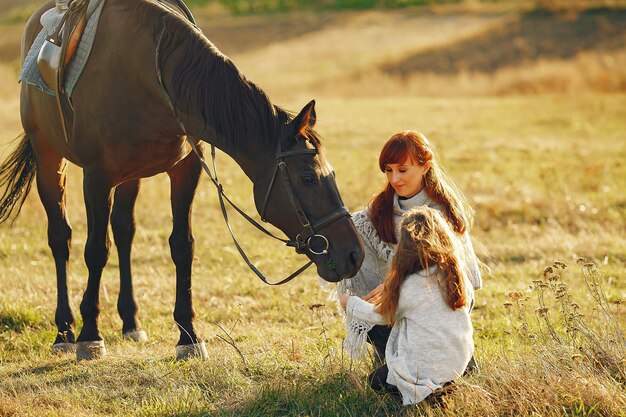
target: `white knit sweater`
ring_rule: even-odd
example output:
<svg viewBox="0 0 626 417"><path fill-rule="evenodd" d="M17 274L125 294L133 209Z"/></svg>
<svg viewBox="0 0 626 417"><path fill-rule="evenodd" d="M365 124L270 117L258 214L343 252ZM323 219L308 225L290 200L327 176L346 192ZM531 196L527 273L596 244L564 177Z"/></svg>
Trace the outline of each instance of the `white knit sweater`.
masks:
<svg viewBox="0 0 626 417"><path fill-rule="evenodd" d="M386 383L395 385L402 394L403 404L416 404L420 402L435 390L441 388L445 383L453 380L463 373L473 353L474 347L472 336L473 332L469 307L473 299L473 287L467 278L465 282L466 288L467 306L455 311L450 308L444 298L441 286L442 275L437 265L407 277L400 290L400 295L394 324L387 343L385 355L389 371ZM352 295L348 300L346 311L349 316L361 321L380 325L387 323L376 311L374 306L358 297Z"/></svg>
<svg viewBox="0 0 626 417"><path fill-rule="evenodd" d="M355 295L361 297L367 294L382 283L390 267L391 260L395 251L396 245L390 244L381 240L368 215L368 206L366 208L353 214L353 222L364 243L364 260L360 269L353 278L343 280L337 285L332 297L338 300L342 294ZM347 332L344 342L344 347L354 358L361 358L366 354L365 345L367 333L374 325L348 316L344 317ZM400 199L394 194L394 222L396 230L396 236L399 236L403 214L414 207L427 206L442 211L444 207L434 202L424 190L409 199ZM482 287L482 278L469 234L466 231L461 240L463 246L460 255L467 270L467 274L474 288L478 289Z"/></svg>

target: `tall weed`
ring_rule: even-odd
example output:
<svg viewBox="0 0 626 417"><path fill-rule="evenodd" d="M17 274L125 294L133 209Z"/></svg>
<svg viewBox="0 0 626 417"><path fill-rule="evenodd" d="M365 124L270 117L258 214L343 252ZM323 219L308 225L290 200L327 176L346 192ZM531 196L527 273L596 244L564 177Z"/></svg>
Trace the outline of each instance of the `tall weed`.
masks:
<svg viewBox="0 0 626 417"><path fill-rule="evenodd" d="M581 257L577 263L581 272L568 283L566 279L567 264L557 261L545 269L541 278L534 280L529 293L514 291L510 292L504 306L508 311L510 323L509 335L503 343L503 362L487 364L487 374L482 376L481 389L486 389L498 401L488 402L496 414L516 410L524 416L536 413L548 415L620 415L626 405L624 386L626 379L626 343L619 319L622 301L611 297L605 292L603 283L606 278L595 264ZM561 410L553 410L554 404L561 404Z"/></svg>

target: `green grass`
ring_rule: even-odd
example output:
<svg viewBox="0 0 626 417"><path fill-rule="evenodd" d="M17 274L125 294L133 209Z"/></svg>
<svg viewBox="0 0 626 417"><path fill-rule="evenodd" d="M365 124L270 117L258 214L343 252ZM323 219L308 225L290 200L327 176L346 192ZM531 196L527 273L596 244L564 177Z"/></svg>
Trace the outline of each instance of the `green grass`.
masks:
<svg viewBox="0 0 626 417"><path fill-rule="evenodd" d="M45 320L39 311L31 307L21 306L17 307L7 306L0 309L0 332L21 332L28 328L40 327L44 322Z"/></svg>
<svg viewBox="0 0 626 417"><path fill-rule="evenodd" d="M477 212L474 234L481 258L492 270L479 293L473 317L480 374L460 381L458 390L449 398L447 415L589 415L622 415L626 401L623 385L603 369L571 357L566 343L562 349L539 349L556 345L538 334L530 338L518 332L518 320L504 305L515 290L528 297L524 312L535 321L538 307L530 287L557 258L570 265L565 277L572 297L593 318L597 303L586 291L576 260L581 255L597 262L610 311L625 325L623 312L615 302L625 298L626 240L626 167L624 95L445 98L318 99L318 124L344 200L351 210L360 209L385 180L376 167L377 152L390 134L409 127L423 130L431 139L449 174L461 185ZM44 213L34 189L15 224L0 227L0 415L131 415L150 416L205 415L280 416L445 415L443 410L404 409L390 399L372 394L365 383L371 364L353 362L341 351L342 325L336 306L328 301L312 271L281 288L268 287L259 282L239 258L222 221L214 190L208 180L201 181L193 213L196 253L194 268L194 298L198 329L207 341L209 361L173 361L177 332L173 322L174 272L167 244L170 221L168 177L161 175L145 180L137 205L138 230L132 255L139 316L151 339L143 345L123 341L115 305L118 290L117 257L114 248L103 278L101 327L110 356L102 360L77 363L72 355L51 356L50 347L54 338L55 279L46 239ZM68 211L74 232L69 281L71 302L76 315L87 276L82 255L86 234L80 170L71 168L68 189ZM277 281L304 261L280 244L271 242L233 215L233 229L260 269ZM254 212L248 180L229 158L220 154L217 165L229 196L250 213ZM219 338L227 333L245 358L247 369L235 348ZM611 320L593 320L597 332ZM298 109L302 103L286 103L287 108Z"/></svg>

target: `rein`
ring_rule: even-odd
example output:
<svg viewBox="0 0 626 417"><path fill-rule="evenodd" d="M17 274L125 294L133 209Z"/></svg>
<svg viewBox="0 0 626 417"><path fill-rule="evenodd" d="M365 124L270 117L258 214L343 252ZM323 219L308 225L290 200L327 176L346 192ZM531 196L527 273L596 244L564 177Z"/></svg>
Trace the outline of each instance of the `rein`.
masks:
<svg viewBox="0 0 626 417"><path fill-rule="evenodd" d="M345 216L349 216L348 210L343 206L332 213L318 220L312 224L307 217L294 191L289 178L285 158L297 155L310 154L317 154L317 150L309 149L282 152L279 139L276 154L276 166L261 208L261 219L265 222L265 212L273 186L277 177L282 178L291 204L303 228L302 232L298 234L294 240L277 237L242 210L225 195L222 184L218 180L216 165L216 147L211 143L211 156L213 168L213 173L206 162L201 151L187 131L163 83L159 59L160 46L166 27L163 25L155 53L155 59L158 82L166 101L171 109L176 121L199 160L202 167L209 177L216 188L223 217L232 239L239 253L248 266L266 285L280 285L288 282L306 270L313 262L311 260L287 277L278 282L270 282L263 274L250 260L236 238L229 222L225 201L245 219L263 233L292 247L300 254L310 251L313 255L328 255L329 242L326 237L314 231L320 229ZM174 0L185 13L190 22L195 25L195 21L189 11L181 0ZM310 245L318 240L321 244L321 250L314 250Z"/></svg>
<svg viewBox="0 0 626 417"><path fill-rule="evenodd" d="M265 276L250 260L236 238L229 222L229 218L225 203L227 202L245 219L259 230L271 237L284 243L288 246L293 246L298 247L297 241L293 241L277 237L251 217L230 200L225 194L222 186L217 177L217 172L215 164L216 157L215 146L211 144L211 158L215 175L212 174L210 169L203 157L202 153L192 139L185 134L188 142L198 157L202 167L209 177L216 188L223 217L232 239L239 253L248 266L265 284L272 285L281 285L288 282L306 270L314 261L310 261L282 280L274 283L269 281ZM328 248L328 242L326 239L326 247L323 252ZM182 123L180 125L184 132L186 132Z"/></svg>

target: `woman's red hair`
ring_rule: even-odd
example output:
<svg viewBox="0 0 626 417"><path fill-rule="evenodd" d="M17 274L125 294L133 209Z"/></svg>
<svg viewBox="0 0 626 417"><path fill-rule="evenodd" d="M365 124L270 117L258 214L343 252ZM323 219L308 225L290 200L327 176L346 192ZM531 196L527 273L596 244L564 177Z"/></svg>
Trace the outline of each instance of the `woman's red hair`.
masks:
<svg viewBox="0 0 626 417"><path fill-rule="evenodd" d="M461 193L455 185L447 176L436 160L427 138L419 132L408 130L394 135L386 142L379 156L379 167L384 173L387 164L402 163L409 159L414 163L422 165L430 162L430 167L424 177L424 187L427 194L432 200L444 207L444 214L455 232L461 234L471 227L473 211ZM390 243L397 244L397 239L395 232L393 214L393 205L395 192L391 184L387 183L384 189L373 197L370 203L368 214L381 240Z"/></svg>

